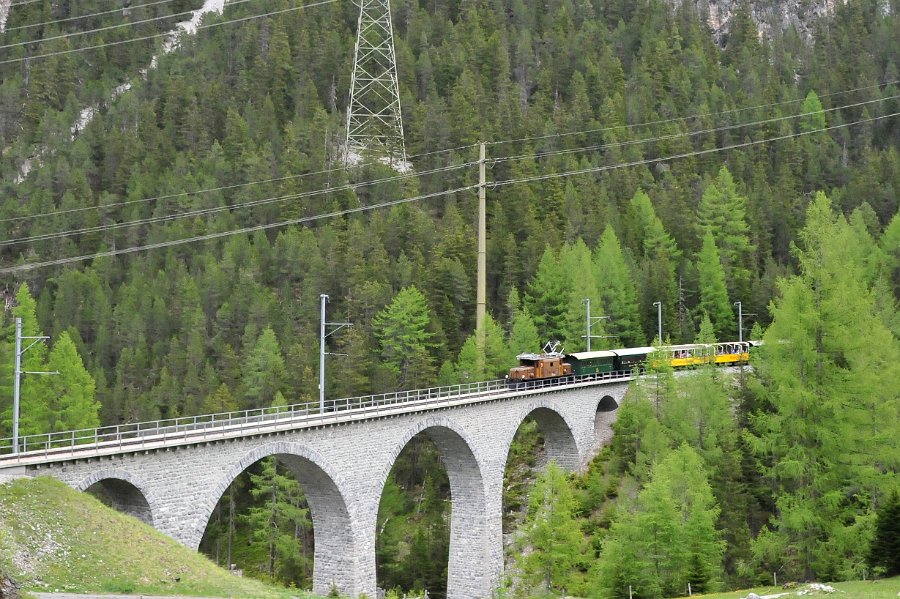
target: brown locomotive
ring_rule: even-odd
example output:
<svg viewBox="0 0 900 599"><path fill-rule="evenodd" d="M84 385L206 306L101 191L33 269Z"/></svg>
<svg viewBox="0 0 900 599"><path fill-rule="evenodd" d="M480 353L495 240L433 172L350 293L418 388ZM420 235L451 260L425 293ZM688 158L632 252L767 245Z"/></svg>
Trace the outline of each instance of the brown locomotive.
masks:
<svg viewBox="0 0 900 599"><path fill-rule="evenodd" d="M553 379L573 374L572 365L563 361L565 354L556 351L556 343L549 350L542 354L524 353L517 356L520 365L509 370L508 380L511 385L518 383L544 379Z"/></svg>

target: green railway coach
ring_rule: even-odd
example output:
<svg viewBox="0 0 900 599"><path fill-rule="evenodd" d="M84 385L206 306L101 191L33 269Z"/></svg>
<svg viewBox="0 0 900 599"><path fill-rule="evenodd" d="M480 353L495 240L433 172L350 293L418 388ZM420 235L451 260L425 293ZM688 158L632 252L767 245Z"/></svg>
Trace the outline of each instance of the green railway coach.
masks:
<svg viewBox="0 0 900 599"><path fill-rule="evenodd" d="M574 375L586 375L603 374L613 372L615 365L616 354L610 351L594 351L590 352L582 352L569 354L565 357L572 366Z"/></svg>

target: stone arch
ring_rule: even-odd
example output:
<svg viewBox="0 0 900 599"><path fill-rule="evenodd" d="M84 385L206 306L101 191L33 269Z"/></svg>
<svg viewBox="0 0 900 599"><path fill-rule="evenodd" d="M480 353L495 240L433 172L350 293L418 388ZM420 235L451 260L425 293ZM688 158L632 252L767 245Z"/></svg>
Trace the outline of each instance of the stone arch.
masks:
<svg viewBox="0 0 900 599"><path fill-rule="evenodd" d="M342 594L355 595L364 581L360 581L356 562L358 541L354 532L356 525L348 507L346 483L338 472L316 451L300 443L281 441L265 444L250 450L226 470L212 489L204 506L200 507L199 530L194 534L196 548L219 500L238 476L253 464L266 457L275 456L290 469L302 486L308 502L314 530L313 592L325 596L334 584Z"/></svg>
<svg viewBox="0 0 900 599"><path fill-rule="evenodd" d="M492 531L489 520L488 496L485 485L484 466L477 453L472 439L464 428L449 418L435 415L420 419L402 435L392 449L380 475L378 487L379 501L390 472L400 453L417 434L424 433L432 440L438 449L450 481L451 503L450 540L447 585L447 597L451 599L489 597L497 574L502 568L502 563L491 549Z"/></svg>
<svg viewBox="0 0 900 599"><path fill-rule="evenodd" d="M89 493L93 495L106 505L118 511L132 516L153 527L155 516L159 513L158 508L159 503L144 481L125 470L119 469L104 469L92 473L81 481L75 486L76 490Z"/></svg>
<svg viewBox="0 0 900 599"><path fill-rule="evenodd" d="M573 431L578 429L568 419L567 415L560 411L553 402L540 399L528 404L522 408L513 420L514 425L507 437L503 446L504 452L504 466L513 438L525 419L530 416L536 421L544 437L544 446L548 462L553 461L566 470L575 470L579 468L582 462L583 448L579 447L577 439Z"/></svg>
<svg viewBox="0 0 900 599"><path fill-rule="evenodd" d="M610 395L604 395L599 401L597 407L597 412L610 412L614 411L620 406L614 397Z"/></svg>

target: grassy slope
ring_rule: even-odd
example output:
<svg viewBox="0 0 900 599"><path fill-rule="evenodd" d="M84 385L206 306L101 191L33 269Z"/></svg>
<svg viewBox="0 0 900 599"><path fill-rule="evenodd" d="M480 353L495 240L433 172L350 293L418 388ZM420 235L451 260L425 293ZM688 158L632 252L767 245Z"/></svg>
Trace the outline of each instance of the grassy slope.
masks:
<svg viewBox="0 0 900 599"><path fill-rule="evenodd" d="M280 599L301 594L271 587L249 579L236 577L216 566L203 556L190 550L135 519L111 510L89 495L77 492L53 479L41 477L0 484L0 569L7 568L24 588L32 591L59 590L78 592L124 592Z"/></svg>

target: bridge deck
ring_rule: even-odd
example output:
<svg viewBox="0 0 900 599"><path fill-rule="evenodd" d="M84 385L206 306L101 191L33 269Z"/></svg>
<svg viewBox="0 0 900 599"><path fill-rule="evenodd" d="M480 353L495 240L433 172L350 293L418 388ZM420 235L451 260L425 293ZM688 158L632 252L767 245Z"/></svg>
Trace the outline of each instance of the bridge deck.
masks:
<svg viewBox="0 0 900 599"><path fill-rule="evenodd" d="M338 424L489 401L495 401L524 395L629 381L635 378L631 372L614 372L587 376L570 376L560 380L532 382L526 389L510 389L505 379L327 401L323 411L318 401L279 407L182 418L19 437L19 453L13 452L12 438L0 439L0 469L106 456L139 451L148 451L255 435L262 435Z"/></svg>

